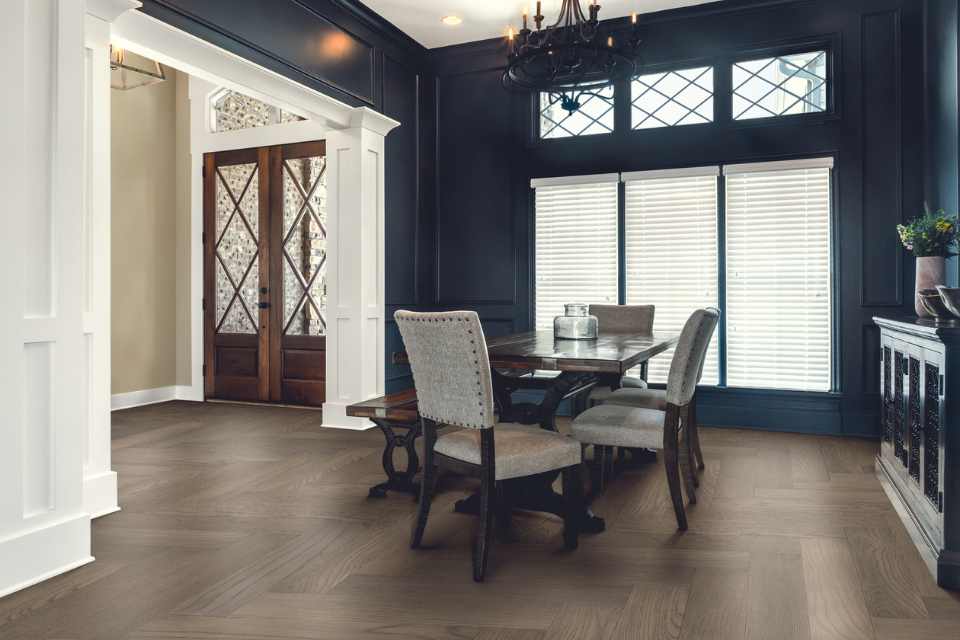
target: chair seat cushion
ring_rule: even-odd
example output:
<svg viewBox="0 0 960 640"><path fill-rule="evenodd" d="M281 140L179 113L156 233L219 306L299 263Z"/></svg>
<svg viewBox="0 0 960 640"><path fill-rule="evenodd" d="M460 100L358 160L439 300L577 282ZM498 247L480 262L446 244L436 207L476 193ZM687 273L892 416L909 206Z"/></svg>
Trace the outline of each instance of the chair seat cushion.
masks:
<svg viewBox="0 0 960 640"><path fill-rule="evenodd" d="M573 421L572 430L573 437L583 443L609 446L663 449L665 412L653 409L631 407L620 405L604 404L590 409L582 413Z"/></svg>
<svg viewBox="0 0 960 640"><path fill-rule="evenodd" d="M533 426L510 423L499 423L494 428L494 441L496 480L504 480L547 472L580 464L582 456L580 443L570 437ZM477 465L481 464L480 441L480 430L464 429L438 437L435 446L435 452L461 461Z"/></svg>
<svg viewBox="0 0 960 640"><path fill-rule="evenodd" d="M595 403L606 402L615 391L608 386L597 386L591 391L589 399ZM625 389L647 389L647 383L643 378L632 376L624 376L621 380L621 386Z"/></svg>
<svg viewBox="0 0 960 640"><path fill-rule="evenodd" d="M628 406L638 408L645 408L656 409L662 411L666 409L667 402L665 390L650 389L622 388L610 394L606 401L608 403Z"/></svg>

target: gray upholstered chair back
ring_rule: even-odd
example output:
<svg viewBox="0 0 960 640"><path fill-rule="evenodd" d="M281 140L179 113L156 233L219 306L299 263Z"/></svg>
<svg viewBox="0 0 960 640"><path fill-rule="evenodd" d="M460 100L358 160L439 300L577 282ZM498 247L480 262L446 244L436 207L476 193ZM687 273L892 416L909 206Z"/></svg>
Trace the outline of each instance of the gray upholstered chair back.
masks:
<svg viewBox="0 0 960 640"><path fill-rule="evenodd" d="M686 322L676 347L668 377L666 399L668 403L680 406L689 404L694 394L702 372L707 351L719 319L719 312L715 309L701 309L694 312Z"/></svg>
<svg viewBox="0 0 960 640"><path fill-rule="evenodd" d="M439 313L419 313L400 310L395 313L395 318L403 339L413 375L420 416L439 423L477 429L491 428L496 424L490 366L485 338L477 313L470 311L462 311Z"/></svg>
<svg viewBox="0 0 960 640"><path fill-rule="evenodd" d="M655 311L655 306L651 305L589 305L590 313L598 318L599 330L606 333L631 333L649 335L653 333L653 327Z"/></svg>

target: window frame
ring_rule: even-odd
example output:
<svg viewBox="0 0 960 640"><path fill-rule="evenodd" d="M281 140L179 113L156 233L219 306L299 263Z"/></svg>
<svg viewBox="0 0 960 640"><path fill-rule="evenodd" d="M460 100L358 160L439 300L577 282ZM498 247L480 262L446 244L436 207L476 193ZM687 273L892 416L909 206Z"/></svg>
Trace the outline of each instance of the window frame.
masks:
<svg viewBox="0 0 960 640"><path fill-rule="evenodd" d="M612 98L613 102L612 117L613 123L610 131L551 138L542 138L541 98L543 94L548 92L539 91L531 94L530 102L531 112L531 125L533 133L532 139L535 144L549 144L564 141L600 139L618 134L620 127L621 93L621 83L614 83Z"/></svg>
<svg viewBox="0 0 960 640"><path fill-rule="evenodd" d="M545 139L541 137L540 118L540 91L528 95L529 130L528 148L559 144L573 144L582 139L629 138L646 135L670 135L678 129L714 128L733 131L758 127L804 125L812 125L842 119L842 94L837 70L842 68L842 45L840 33L830 33L801 39L789 39L765 42L713 57L675 59L643 65L638 75L643 75L710 66L714 71L714 118L712 122L678 126L632 129L632 77L614 84L614 129L610 132L587 135ZM826 54L826 109L821 112L775 116L742 120L735 120L732 108L733 96L732 71L734 64L761 58L806 53L823 50Z"/></svg>
<svg viewBox="0 0 960 640"><path fill-rule="evenodd" d="M796 124L808 125L817 124L840 119L841 115L839 105L836 69L840 68L838 57L840 49L838 34L820 38L771 44L741 51L723 62L724 104L724 121L734 130L739 129ZM825 52L826 94L826 105L824 111L809 113L795 114L736 120L733 111L733 68L737 63L766 58L772 58L821 51Z"/></svg>
<svg viewBox="0 0 960 640"><path fill-rule="evenodd" d="M720 107L722 93L719 89L722 78L720 71L724 62L716 59L687 59L687 60L645 65L639 74L628 79L625 84L626 134L631 135L658 132L674 131L678 129L691 130L722 126L722 113ZM681 71L705 67L711 67L714 87L712 96L713 106L712 121L706 122L636 129L633 126L633 84L640 76Z"/></svg>
<svg viewBox="0 0 960 640"><path fill-rule="evenodd" d="M741 392L810 397L837 397L842 394L842 355L844 346L841 328L844 320L840 303L841 286L839 268L841 257L839 210L840 196L838 188L841 168L837 151L823 153L799 154L776 157L766 156L716 163L720 168L717 184L717 303L721 313L718 326L718 384L703 387ZM785 163L828 159L832 161L830 176L828 265L830 270L830 336L831 346L830 385L828 391L810 391L757 387L727 387L728 341L727 327L726 190L726 167L743 164L764 164ZM626 242L624 221L625 207L625 183L621 175L618 191L618 253L619 273L617 286L619 303L624 304L626 293ZM535 194L531 187L530 192L529 299L528 320L530 328L535 328L536 308L536 254ZM704 163L679 167L662 167L653 171L677 171L703 168Z"/></svg>

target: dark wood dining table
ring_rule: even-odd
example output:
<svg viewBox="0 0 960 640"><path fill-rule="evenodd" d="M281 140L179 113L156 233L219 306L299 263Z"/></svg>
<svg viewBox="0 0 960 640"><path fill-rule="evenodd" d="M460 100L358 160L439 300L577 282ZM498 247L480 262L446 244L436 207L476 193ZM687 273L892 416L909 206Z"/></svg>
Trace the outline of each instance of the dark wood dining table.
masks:
<svg viewBox="0 0 960 640"><path fill-rule="evenodd" d="M655 334L603 333L595 340L556 340L551 331L539 331L487 338L488 352L493 375L493 389L501 421L535 425L557 432L556 419L557 411L564 400L581 398L596 385L619 387L623 375L676 345L678 338L674 335ZM564 506L563 497L554 491L553 486L558 474L553 472L505 482L503 494L511 509L546 512L562 516ZM605 527L603 520L588 511L582 524L582 530L587 533L602 532ZM524 389L543 390L540 402L515 402L513 394ZM457 503L455 509L462 513L478 513L479 495L473 495ZM395 361L406 362L405 354L398 354Z"/></svg>

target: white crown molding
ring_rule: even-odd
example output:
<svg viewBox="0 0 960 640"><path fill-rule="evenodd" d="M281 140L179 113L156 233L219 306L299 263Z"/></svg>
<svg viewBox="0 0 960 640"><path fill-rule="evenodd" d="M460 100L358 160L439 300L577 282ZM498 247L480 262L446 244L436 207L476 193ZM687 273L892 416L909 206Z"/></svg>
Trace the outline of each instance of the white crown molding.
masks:
<svg viewBox="0 0 960 640"><path fill-rule="evenodd" d="M352 112L350 118L351 127L356 127L372 131L380 135L385 136L396 127L400 126L401 123L393 119L367 107L355 107Z"/></svg>
<svg viewBox="0 0 960 640"><path fill-rule="evenodd" d="M138 0L87 0L86 13L109 23L117 19L119 16L128 11L140 8L143 4Z"/></svg>

